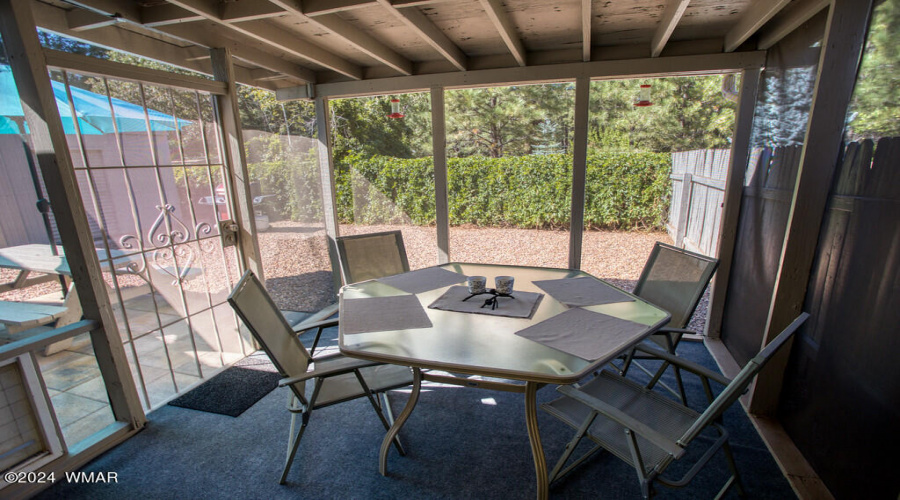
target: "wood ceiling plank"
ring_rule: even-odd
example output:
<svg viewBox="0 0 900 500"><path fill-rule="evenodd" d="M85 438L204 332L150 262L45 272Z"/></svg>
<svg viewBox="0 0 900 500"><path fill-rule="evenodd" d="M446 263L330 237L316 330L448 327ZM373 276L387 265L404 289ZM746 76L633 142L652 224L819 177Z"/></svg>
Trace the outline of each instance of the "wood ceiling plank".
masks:
<svg viewBox="0 0 900 500"><path fill-rule="evenodd" d="M160 4L158 5L146 6L141 9L140 24L149 27L155 27L181 23L198 21L205 18L192 12L175 5L169 4Z"/></svg>
<svg viewBox="0 0 900 500"><path fill-rule="evenodd" d="M581 13L582 35L582 59L585 63L591 60L591 46L592 14L592 0L581 0Z"/></svg>
<svg viewBox="0 0 900 500"><path fill-rule="evenodd" d="M222 4L220 14L223 21L228 22L241 22L264 19L282 16L286 14L285 10L276 4L262 1L250 2L227 2Z"/></svg>

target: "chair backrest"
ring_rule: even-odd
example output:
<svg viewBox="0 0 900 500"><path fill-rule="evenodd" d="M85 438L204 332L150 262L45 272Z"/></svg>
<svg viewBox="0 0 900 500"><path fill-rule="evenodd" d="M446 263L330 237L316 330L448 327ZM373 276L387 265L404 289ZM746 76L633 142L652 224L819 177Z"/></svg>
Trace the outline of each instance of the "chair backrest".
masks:
<svg viewBox="0 0 900 500"><path fill-rule="evenodd" d="M657 242L652 250L634 290L634 294L668 311L672 315L668 326L679 328L686 327L703 293L718 265L717 259L691 252L669 245Z"/></svg>
<svg viewBox="0 0 900 500"><path fill-rule="evenodd" d="M345 236L336 238L338 254L345 284L355 283L363 281L402 273L410 270L401 230L384 232Z"/></svg>
<svg viewBox="0 0 900 500"><path fill-rule="evenodd" d="M685 446L706 427L720 417L743 393L759 372L768 362L774 356L809 317L809 313L801 313L798 317L752 359L742 369L713 401L678 442Z"/></svg>
<svg viewBox="0 0 900 500"><path fill-rule="evenodd" d="M251 271L246 271L227 300L254 337L260 344L283 377L294 377L306 373L311 357L260 282Z"/></svg>

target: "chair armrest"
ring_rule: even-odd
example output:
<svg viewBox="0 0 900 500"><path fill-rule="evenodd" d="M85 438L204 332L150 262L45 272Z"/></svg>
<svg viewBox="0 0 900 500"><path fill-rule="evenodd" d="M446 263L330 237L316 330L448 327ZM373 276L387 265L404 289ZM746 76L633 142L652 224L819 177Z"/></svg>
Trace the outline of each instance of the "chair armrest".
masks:
<svg viewBox="0 0 900 500"><path fill-rule="evenodd" d="M559 386L557 391L588 406L621 425L640 435L661 449L665 451L677 459L683 455L685 450L673 440L615 407L597 398L589 395L572 386Z"/></svg>
<svg viewBox="0 0 900 500"><path fill-rule="evenodd" d="M277 386L282 387L296 383L305 381L312 378L333 376L351 372L357 369L382 364L378 362L347 357L339 353L336 353L331 355L318 357L313 359L313 368L301 375L280 380Z"/></svg>
<svg viewBox="0 0 900 500"><path fill-rule="evenodd" d="M691 334L696 334L696 331L690 329L682 328L660 327L654 334L674 333Z"/></svg>
<svg viewBox="0 0 900 500"><path fill-rule="evenodd" d="M303 322L299 323L292 328L294 332L298 334L305 331L320 327L325 328L339 325L339 318L334 318L320 321L312 322Z"/></svg>
<svg viewBox="0 0 900 500"><path fill-rule="evenodd" d="M685 359L676 356L664 351L647 346L643 344L638 344L635 349L663 360L682 369L692 372L699 376L707 378L726 386L730 383L730 380L722 375L714 372L700 365Z"/></svg>

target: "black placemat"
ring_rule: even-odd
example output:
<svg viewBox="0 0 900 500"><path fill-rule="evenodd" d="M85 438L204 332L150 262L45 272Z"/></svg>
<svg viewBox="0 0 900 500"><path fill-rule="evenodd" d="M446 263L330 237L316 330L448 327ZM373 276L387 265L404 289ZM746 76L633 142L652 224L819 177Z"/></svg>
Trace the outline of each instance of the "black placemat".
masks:
<svg viewBox="0 0 900 500"><path fill-rule="evenodd" d="M463 286L455 286L450 288L440 297L430 304L429 308L456 312L500 316L520 318L531 318L536 310L543 296L539 293L516 291L511 295L515 298L503 297L498 297L499 305L495 310L489 306L481 307L492 295L486 294L478 295L464 302L463 301L469 294L467 287Z"/></svg>

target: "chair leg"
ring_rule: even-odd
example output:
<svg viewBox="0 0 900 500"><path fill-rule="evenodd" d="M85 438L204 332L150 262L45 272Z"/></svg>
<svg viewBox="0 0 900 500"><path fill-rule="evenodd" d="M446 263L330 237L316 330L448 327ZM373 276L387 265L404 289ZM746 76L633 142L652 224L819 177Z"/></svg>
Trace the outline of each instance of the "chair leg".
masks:
<svg viewBox="0 0 900 500"><path fill-rule="evenodd" d="M729 467L732 473L732 477L726 484L720 492L719 496L723 495L732 484L736 487L738 496L742 498L746 497L746 491L742 483L733 455L730 445L727 441L722 446Z"/></svg>
<svg viewBox="0 0 900 500"><path fill-rule="evenodd" d="M551 471L548 476L548 482L552 483L559 478L565 475L599 449L601 448L599 445L590 450L568 467L563 468L575 449L589 429L598 415L598 412L594 411L582 424L577 431L574 437L567 443L564 451Z"/></svg>
<svg viewBox="0 0 900 500"><path fill-rule="evenodd" d="M287 456L285 465L280 479L278 484L285 484L287 475L297 452L301 440L309 421L310 412L304 412L302 415L302 423L296 437L294 437L292 442L289 442L290 450ZM291 430L293 431L294 425L294 419L292 418Z"/></svg>
<svg viewBox="0 0 900 500"><path fill-rule="evenodd" d="M680 368L677 366L673 366L674 371L677 384L682 402L683 405L687 406L687 398L686 393L683 382Z"/></svg>
<svg viewBox="0 0 900 500"><path fill-rule="evenodd" d="M618 370L620 375L624 377L627 373L628 369L629 369L635 355L636 349L632 348L626 355L625 359L624 359L622 367Z"/></svg>
<svg viewBox="0 0 900 500"><path fill-rule="evenodd" d="M389 424L377 401L366 383L359 370L353 370L356 376L373 408L381 421L386 430L390 430L392 423ZM405 451L402 446L398 437L394 437L393 443L401 456L405 456Z"/></svg>
<svg viewBox="0 0 900 500"><path fill-rule="evenodd" d="M636 473L641 484L642 496L645 499L650 499L653 493L652 482L656 474L646 475L643 462L637 442L637 437L633 431L626 429L625 431L626 437L630 450Z"/></svg>

